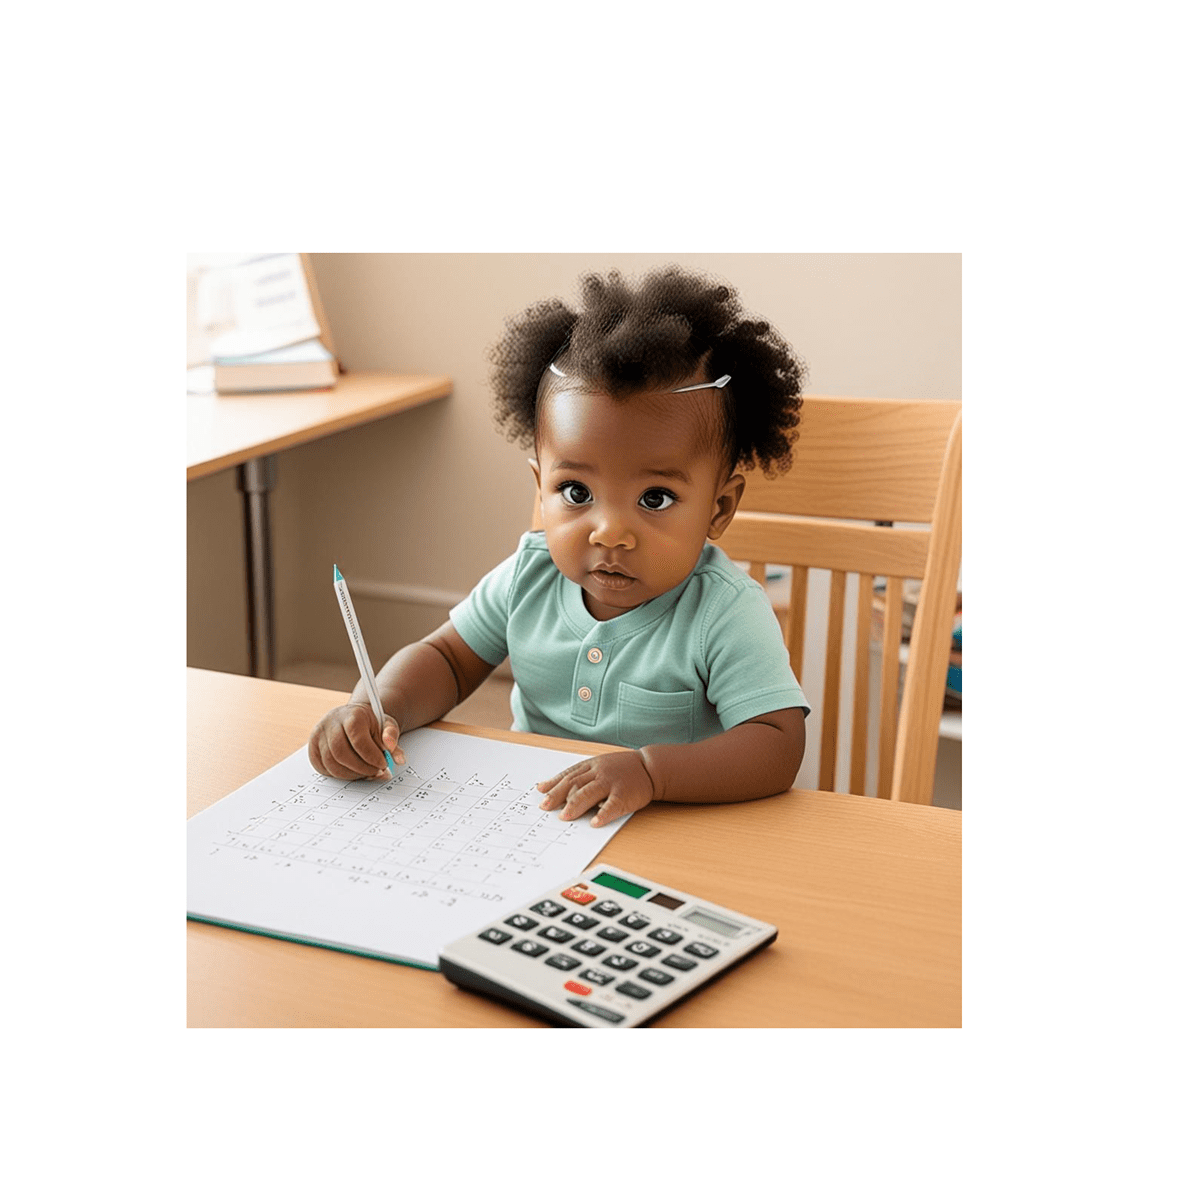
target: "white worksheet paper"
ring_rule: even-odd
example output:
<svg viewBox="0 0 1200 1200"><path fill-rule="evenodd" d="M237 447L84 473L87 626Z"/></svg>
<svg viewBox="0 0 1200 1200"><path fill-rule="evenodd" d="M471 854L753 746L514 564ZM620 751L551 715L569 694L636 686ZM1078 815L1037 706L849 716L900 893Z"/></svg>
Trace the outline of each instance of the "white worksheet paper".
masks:
<svg viewBox="0 0 1200 1200"><path fill-rule="evenodd" d="M587 816L568 822L539 808L544 796L533 786L586 756L422 728L400 738L406 761L391 781L340 781L315 773L302 749L189 820L187 906L189 917L434 968L441 946L496 918L586 867L629 817L595 829Z"/></svg>

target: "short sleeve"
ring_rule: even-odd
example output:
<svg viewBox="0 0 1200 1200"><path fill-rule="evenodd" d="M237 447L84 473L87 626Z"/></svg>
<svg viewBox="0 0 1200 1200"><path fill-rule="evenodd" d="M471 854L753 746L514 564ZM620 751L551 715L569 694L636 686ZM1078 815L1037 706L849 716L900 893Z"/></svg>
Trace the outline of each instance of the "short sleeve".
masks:
<svg viewBox="0 0 1200 1200"><path fill-rule="evenodd" d="M712 604L705 625L702 647L708 673L707 697L716 709L723 728L727 729L768 712L798 706L808 714L811 710L792 671L779 623L764 592L758 587L740 587L733 596L722 596L719 603Z"/></svg>
<svg viewBox="0 0 1200 1200"><path fill-rule="evenodd" d="M511 598L521 556L521 547L516 552L485 575L464 600L450 609L449 618L454 628L467 644L480 658L494 666L502 662L508 654L508 621Z"/></svg>

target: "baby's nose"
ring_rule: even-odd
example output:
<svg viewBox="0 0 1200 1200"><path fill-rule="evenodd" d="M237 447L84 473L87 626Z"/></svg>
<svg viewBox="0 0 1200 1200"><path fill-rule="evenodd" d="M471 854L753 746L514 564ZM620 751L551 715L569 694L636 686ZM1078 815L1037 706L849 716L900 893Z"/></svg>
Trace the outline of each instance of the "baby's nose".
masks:
<svg viewBox="0 0 1200 1200"><path fill-rule="evenodd" d="M620 519L618 514L597 507L595 510L594 525L588 540L593 544L608 547L616 547L633 548L635 541L633 533L628 524Z"/></svg>

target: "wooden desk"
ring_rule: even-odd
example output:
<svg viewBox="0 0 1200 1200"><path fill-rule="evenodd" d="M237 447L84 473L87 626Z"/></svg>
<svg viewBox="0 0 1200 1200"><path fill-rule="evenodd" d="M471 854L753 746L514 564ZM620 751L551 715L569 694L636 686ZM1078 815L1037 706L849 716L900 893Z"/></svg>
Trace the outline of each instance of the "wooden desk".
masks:
<svg viewBox="0 0 1200 1200"><path fill-rule="evenodd" d="M341 376L333 389L280 393L188 394L187 478L189 482L236 465L244 501L251 674L269 677L274 674L274 624L268 496L275 482L275 453L336 432L349 429L449 395L453 384L448 376L401 375L383 372L355 372Z"/></svg>
<svg viewBox="0 0 1200 1200"><path fill-rule="evenodd" d="M961 812L811 791L793 791L776 798L728 805L653 805L635 815L602 851L604 860L778 924L775 944L663 1017L655 1027L961 1026ZM190 1026L537 1027L542 1023L449 984L437 973L190 921L188 925L188 1022ZM304 744L313 722L347 697L343 693L192 669L188 673L188 816L198 812ZM595 745L440 723L440 727L510 740L596 753Z"/></svg>

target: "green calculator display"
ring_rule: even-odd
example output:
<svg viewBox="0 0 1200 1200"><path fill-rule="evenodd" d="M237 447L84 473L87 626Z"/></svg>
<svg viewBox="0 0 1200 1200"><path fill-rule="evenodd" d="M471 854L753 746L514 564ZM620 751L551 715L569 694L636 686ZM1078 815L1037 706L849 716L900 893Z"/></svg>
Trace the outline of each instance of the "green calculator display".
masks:
<svg viewBox="0 0 1200 1200"><path fill-rule="evenodd" d="M538 896L520 908L443 947L437 967L450 982L519 1007L557 1025L599 1028L625 1028L645 1025L775 940L778 931L774 926L602 863Z"/></svg>

